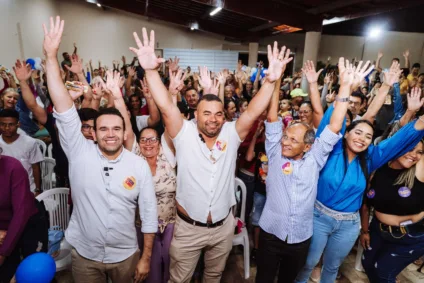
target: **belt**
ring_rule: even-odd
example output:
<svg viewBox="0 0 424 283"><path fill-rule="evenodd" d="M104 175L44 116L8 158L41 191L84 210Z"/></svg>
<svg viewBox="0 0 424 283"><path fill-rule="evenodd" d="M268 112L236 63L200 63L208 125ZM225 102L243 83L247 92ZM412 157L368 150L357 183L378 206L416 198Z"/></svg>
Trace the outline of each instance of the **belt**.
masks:
<svg viewBox="0 0 424 283"><path fill-rule="evenodd" d="M403 226L393 226L384 224L380 222L379 223L379 227L382 232L387 232L393 235L393 233L397 234L401 234L403 236L407 234L419 232L424 232L424 220L420 220L420 221L415 223Z"/></svg>
<svg viewBox="0 0 424 283"><path fill-rule="evenodd" d="M223 219L214 223L204 223L196 221L190 218L189 216L185 215L179 211L177 209L177 214L180 218L186 222L195 226L211 228L216 228L214 227L222 226L224 222L227 217L226 217Z"/></svg>
<svg viewBox="0 0 424 283"><path fill-rule="evenodd" d="M331 209L327 207L317 200L316 200L314 205L317 210L326 215L340 221L357 220L359 217L359 213L357 212L351 213L343 212L339 212Z"/></svg>

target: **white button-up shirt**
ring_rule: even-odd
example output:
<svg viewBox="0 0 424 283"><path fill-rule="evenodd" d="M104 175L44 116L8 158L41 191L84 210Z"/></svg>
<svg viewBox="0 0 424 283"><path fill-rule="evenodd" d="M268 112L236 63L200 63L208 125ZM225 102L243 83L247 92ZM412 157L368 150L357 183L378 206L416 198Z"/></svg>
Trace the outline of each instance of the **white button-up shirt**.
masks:
<svg viewBox="0 0 424 283"><path fill-rule="evenodd" d="M241 141L235 127L235 122L226 122L223 126L219 135L211 151L200 138L196 123L192 121L184 120L182 128L173 141L176 151L176 155L178 167L177 182L177 193L176 198L178 202L187 212L192 219L206 224L209 212L211 212L212 222L216 222L225 218L228 214L231 207L236 204L234 187L235 185L235 171L237 151Z"/></svg>
<svg viewBox="0 0 424 283"><path fill-rule="evenodd" d="M55 112L56 124L59 131L60 141L69 162L69 176L72 189L72 196L74 207L68 228L65 234L67 240L77 251L82 256L89 259L105 263L115 263L125 260L135 252L138 248L135 226L135 214L137 205L139 206L142 223L142 233L156 233L158 228L156 198L150 170L146 161L124 149L116 160L109 160L103 156L97 145L91 141L85 139L81 132L81 123L74 105L68 111L61 113Z"/></svg>

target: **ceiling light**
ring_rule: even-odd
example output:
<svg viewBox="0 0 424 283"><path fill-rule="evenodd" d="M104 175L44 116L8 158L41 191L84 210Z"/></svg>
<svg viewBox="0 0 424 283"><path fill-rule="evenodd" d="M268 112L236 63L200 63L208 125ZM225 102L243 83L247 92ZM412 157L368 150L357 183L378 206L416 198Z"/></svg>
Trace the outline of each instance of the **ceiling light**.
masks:
<svg viewBox="0 0 424 283"><path fill-rule="evenodd" d="M189 29L193 30L196 28L192 27Z"/></svg>
<svg viewBox="0 0 424 283"><path fill-rule="evenodd" d="M382 30L380 28L376 27L369 29L368 37L372 38L376 38L380 37L380 36L382 32Z"/></svg>
<svg viewBox="0 0 424 283"><path fill-rule="evenodd" d="M102 7L101 4L97 3L97 6L101 8Z"/></svg>
<svg viewBox="0 0 424 283"><path fill-rule="evenodd" d="M213 16L222 10L222 7L219 7L215 8L211 13L210 11L210 16Z"/></svg>

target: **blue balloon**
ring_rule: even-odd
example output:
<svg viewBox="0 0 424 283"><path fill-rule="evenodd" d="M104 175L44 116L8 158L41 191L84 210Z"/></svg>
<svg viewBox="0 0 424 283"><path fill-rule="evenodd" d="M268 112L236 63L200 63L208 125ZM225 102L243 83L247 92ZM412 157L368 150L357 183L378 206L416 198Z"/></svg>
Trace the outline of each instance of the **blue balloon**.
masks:
<svg viewBox="0 0 424 283"><path fill-rule="evenodd" d="M56 269L56 265L54 259L49 255L45 253L39 252L31 255L24 259L20 264L16 272L16 277L17 283L50 283L53 279L55 275Z"/></svg>
<svg viewBox="0 0 424 283"><path fill-rule="evenodd" d="M28 58L26 61L27 64L30 64L32 69L35 69L35 60L31 58Z"/></svg>
<svg viewBox="0 0 424 283"><path fill-rule="evenodd" d="M250 78L252 83L254 82L257 74L257 68L252 74ZM268 69L263 68L261 69L260 78L258 79L262 79L265 75L264 71Z"/></svg>

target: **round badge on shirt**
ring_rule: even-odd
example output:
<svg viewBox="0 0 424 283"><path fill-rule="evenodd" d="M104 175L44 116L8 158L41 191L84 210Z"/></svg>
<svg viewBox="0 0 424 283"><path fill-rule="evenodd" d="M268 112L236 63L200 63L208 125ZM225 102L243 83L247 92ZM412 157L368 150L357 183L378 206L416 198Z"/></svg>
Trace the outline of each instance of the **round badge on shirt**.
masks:
<svg viewBox="0 0 424 283"><path fill-rule="evenodd" d="M370 189L367 193L367 197L371 199L375 197L375 190L374 189Z"/></svg>
<svg viewBox="0 0 424 283"><path fill-rule="evenodd" d="M287 175L291 174L293 170L293 166L290 162L286 162L286 163L282 165L282 172L286 175Z"/></svg>
<svg viewBox="0 0 424 283"><path fill-rule="evenodd" d="M399 196L403 197L404 198L409 197L411 194L411 190L407 187L403 186L405 187L400 187L398 191Z"/></svg>

